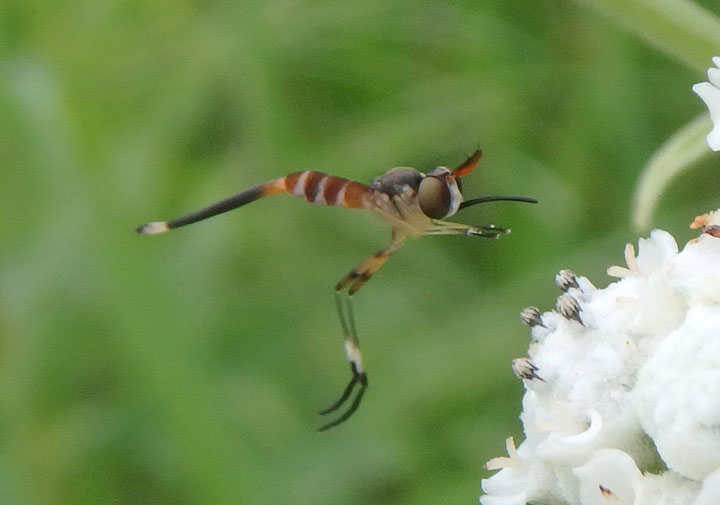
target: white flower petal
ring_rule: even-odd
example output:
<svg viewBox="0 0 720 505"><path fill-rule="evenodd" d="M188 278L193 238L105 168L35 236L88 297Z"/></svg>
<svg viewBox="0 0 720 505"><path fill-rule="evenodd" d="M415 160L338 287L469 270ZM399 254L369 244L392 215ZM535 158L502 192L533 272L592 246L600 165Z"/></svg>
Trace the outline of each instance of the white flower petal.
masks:
<svg viewBox="0 0 720 505"><path fill-rule="evenodd" d="M651 474L645 474L636 489L636 497L633 505L690 505L698 495L700 487L699 483L691 480L685 479L672 472L665 472L659 475ZM713 503L717 505L717 501Z"/></svg>
<svg viewBox="0 0 720 505"><path fill-rule="evenodd" d="M720 151L720 89L709 82L704 82L693 85L692 89L705 103L709 111L711 119L713 123L713 128L706 138L709 146L715 151Z"/></svg>
<svg viewBox="0 0 720 505"><path fill-rule="evenodd" d="M566 434L556 431L549 434L545 441L538 446L537 453L542 457L559 461L566 461L571 462L584 453L588 453L596 448L595 443L598 439L602 431L603 423L600 414L594 410L590 410L585 413L587 415L589 423L585 430L575 434Z"/></svg>
<svg viewBox="0 0 720 505"><path fill-rule="evenodd" d="M650 239L640 239L639 242L637 262L637 269L643 274L647 275L659 268L667 261L677 255L678 251L678 247L676 242L672 235L662 230L651 230Z"/></svg>
<svg viewBox="0 0 720 505"><path fill-rule="evenodd" d="M691 479L700 480L720 467L720 404L717 400L720 396L720 312L716 306L690 307L684 324L668 335L651 355L647 363L640 372L635 391L636 404L643 428L653 439L660 455L670 469Z"/></svg>
<svg viewBox="0 0 720 505"><path fill-rule="evenodd" d="M720 57L715 57L711 58L717 68L710 67L708 70L708 78L709 82L695 84L692 88L695 93L704 101L710 113L710 116L714 126L712 130L707 136L707 141L710 147L715 151L720 151Z"/></svg>
<svg viewBox="0 0 720 505"><path fill-rule="evenodd" d="M711 84L717 88L720 88L720 68L716 68L710 67L708 70L708 78ZM716 57L713 59L714 63L716 59L720 60L720 58Z"/></svg>
<svg viewBox="0 0 720 505"><path fill-rule="evenodd" d="M720 468L706 477L703 482L702 487L693 505L717 505L718 501L718 497L720 497Z"/></svg>
<svg viewBox="0 0 720 505"><path fill-rule="evenodd" d="M573 470L574 474L579 477L579 488L580 502L584 505L607 505L611 504L624 505L633 505L635 501L636 491L643 477L634 460L625 452L614 449L603 449L597 451L587 463Z"/></svg>

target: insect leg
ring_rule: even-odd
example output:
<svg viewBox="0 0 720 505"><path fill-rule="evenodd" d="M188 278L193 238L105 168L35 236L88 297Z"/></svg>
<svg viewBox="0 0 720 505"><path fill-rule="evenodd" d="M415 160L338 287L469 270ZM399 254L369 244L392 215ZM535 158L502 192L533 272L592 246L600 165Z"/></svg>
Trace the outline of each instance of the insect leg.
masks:
<svg viewBox="0 0 720 505"><path fill-rule="evenodd" d="M485 226L476 226L439 220L432 220L432 226L425 230L424 235L458 235L479 236L487 238L496 238L502 235L510 233L509 229L497 227L493 225Z"/></svg>
<svg viewBox="0 0 720 505"><path fill-rule="evenodd" d="M350 365L352 376L339 399L320 412L321 416L335 411L345 404L352 395L355 388L359 385L360 389L347 410L333 421L322 426L318 431L324 431L345 421L358 409L368 384L368 378L364 368L356 330L353 309L353 296L383 265L395 250L401 247L405 237L393 232L393 239L389 246L374 253L358 264L340 280L336 286L335 296L337 309L343 333L345 352Z"/></svg>

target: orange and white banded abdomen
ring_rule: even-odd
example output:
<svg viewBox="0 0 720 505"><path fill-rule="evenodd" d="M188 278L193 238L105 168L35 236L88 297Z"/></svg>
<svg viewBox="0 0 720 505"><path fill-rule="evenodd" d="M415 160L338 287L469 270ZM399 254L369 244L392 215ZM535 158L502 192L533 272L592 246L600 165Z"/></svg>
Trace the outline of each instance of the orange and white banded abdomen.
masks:
<svg viewBox="0 0 720 505"><path fill-rule="evenodd" d="M367 185L340 177L314 171L303 171L293 173L271 182L272 192L285 192L303 198L310 203L318 205L340 206L350 208L365 208L367 197L373 192Z"/></svg>

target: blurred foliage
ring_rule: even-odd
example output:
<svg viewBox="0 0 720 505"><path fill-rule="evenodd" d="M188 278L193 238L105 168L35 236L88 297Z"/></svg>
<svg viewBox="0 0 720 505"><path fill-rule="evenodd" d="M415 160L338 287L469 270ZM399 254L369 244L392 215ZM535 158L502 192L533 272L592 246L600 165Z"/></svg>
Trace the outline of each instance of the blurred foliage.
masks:
<svg viewBox="0 0 720 505"><path fill-rule="evenodd" d="M260 1L152 2L144 0L31 2L7 0L0 5L0 159L2 163L0 247L0 502L21 504L196 503L396 504L475 503L485 460L503 453L505 436L523 437L517 415L523 388L510 371L510 360L525 353L529 335L516 316L526 304L551 309L558 294L552 279L559 268L572 268L604 286L606 266L621 263L624 242L636 240L629 227L629 205L639 170L666 138L704 109L689 87L704 79L581 4L551 0L523 3L491 1ZM274 197L205 223L157 237L134 237L131 229L147 220L172 218L257 183L295 170L318 169L365 182L393 166L454 166L478 146L486 152L480 168L465 183L465 195L520 194L539 198L539 206L499 203L465 210L457 220L513 227L513 234L496 241L450 237L426 238L408 243L356 298L356 313L371 385L361 410L347 424L319 435L317 410L336 398L348 377L332 295L333 284L355 263L388 241L387 229L372 216L342 209L313 207L291 197ZM717 207L717 157L679 178L661 204L654 224L675 233L681 243L692 236L686 228L693 216Z"/></svg>

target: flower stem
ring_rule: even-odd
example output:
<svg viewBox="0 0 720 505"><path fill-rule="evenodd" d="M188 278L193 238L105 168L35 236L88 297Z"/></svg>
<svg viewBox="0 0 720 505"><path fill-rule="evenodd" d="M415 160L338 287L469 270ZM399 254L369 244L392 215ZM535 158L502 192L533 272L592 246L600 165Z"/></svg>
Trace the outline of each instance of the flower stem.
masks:
<svg viewBox="0 0 720 505"><path fill-rule="evenodd" d="M653 46L690 67L704 72L711 57L720 53L720 18L689 0L576 0L602 12L619 24L643 38Z"/></svg>

